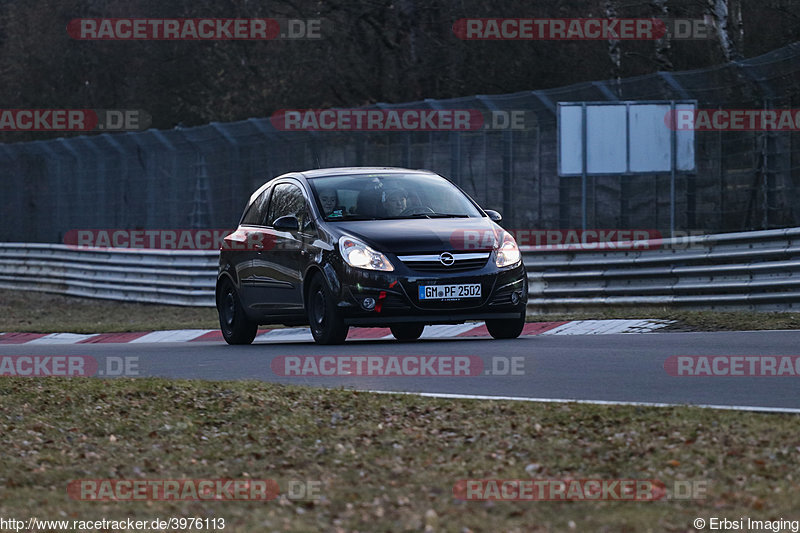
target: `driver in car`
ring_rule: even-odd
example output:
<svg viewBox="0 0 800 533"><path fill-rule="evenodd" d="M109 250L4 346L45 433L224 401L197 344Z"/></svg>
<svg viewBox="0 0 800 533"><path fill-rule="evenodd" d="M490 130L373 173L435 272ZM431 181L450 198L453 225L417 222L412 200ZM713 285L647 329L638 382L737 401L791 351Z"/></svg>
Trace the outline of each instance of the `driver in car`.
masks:
<svg viewBox="0 0 800 533"><path fill-rule="evenodd" d="M322 206L323 210L323 214L326 216L331 214L337 206L338 202L338 198L337 191L332 189L320 191L319 196L320 202Z"/></svg>
<svg viewBox="0 0 800 533"><path fill-rule="evenodd" d="M397 216L401 214L406 210L408 195L403 189L396 188L385 191L383 205L388 216Z"/></svg>

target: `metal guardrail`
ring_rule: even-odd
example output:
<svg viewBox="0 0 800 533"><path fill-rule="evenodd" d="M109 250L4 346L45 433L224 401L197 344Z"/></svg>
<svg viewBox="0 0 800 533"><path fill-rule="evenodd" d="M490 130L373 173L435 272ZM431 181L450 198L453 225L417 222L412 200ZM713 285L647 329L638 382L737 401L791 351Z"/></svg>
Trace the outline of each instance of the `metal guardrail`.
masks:
<svg viewBox="0 0 800 533"><path fill-rule="evenodd" d="M625 244L607 243L603 249L594 244L523 247L523 258L529 273L529 312L538 313L613 306L653 306L716 309L791 310L800 308L800 228L785 229L634 242ZM218 251L117 249L78 249L68 245L25 243L0 243L0 288L39 291L94 298L191 306L213 306Z"/></svg>
<svg viewBox="0 0 800 533"><path fill-rule="evenodd" d="M214 306L214 291L219 251L176 250L152 250L113 248L79 249L69 245L28 243L0 243L0 288L37 291L94 298L191 306Z"/></svg>
<svg viewBox="0 0 800 533"><path fill-rule="evenodd" d="M597 249L595 245L573 246L523 247L524 261L529 273L529 312L548 312L612 306L655 306L721 310L790 310L800 308L800 228L783 229L632 242L614 249Z"/></svg>

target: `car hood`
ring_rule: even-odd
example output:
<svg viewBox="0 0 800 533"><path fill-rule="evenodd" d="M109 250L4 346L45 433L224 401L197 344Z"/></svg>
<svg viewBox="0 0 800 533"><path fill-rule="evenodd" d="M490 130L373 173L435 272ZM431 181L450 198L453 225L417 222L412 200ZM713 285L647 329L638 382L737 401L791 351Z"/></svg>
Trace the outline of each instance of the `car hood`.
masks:
<svg viewBox="0 0 800 533"><path fill-rule="evenodd" d="M344 221L336 223L337 229L343 234L348 234L360 239L377 250L398 255L414 253L427 253L449 251L481 251L490 250L495 246L501 228L487 217L473 218L453 218L429 219L425 218L357 221Z"/></svg>

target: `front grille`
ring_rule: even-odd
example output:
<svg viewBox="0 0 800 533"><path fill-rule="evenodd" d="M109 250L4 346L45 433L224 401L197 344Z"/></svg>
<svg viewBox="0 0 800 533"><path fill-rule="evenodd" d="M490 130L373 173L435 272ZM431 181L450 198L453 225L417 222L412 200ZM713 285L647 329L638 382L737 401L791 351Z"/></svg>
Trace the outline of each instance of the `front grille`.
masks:
<svg viewBox="0 0 800 533"><path fill-rule="evenodd" d="M407 267L413 270L423 272L458 272L482 268L486 264L491 252L480 252L478 253L455 253L449 254L453 260L452 264L448 265L444 264L440 259L441 254L411 255L398 257Z"/></svg>

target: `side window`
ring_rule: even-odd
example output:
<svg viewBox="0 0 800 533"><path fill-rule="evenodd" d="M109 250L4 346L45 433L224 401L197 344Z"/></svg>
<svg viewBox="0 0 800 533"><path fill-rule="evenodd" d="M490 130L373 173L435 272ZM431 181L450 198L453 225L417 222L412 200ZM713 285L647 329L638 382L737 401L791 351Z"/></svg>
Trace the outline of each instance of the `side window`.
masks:
<svg viewBox="0 0 800 533"><path fill-rule="evenodd" d="M264 224L269 196L271 189L267 189L259 195L259 196L250 206L242 221L242 224L253 225L262 225Z"/></svg>
<svg viewBox="0 0 800 533"><path fill-rule="evenodd" d="M271 226L275 220L283 216L294 215L298 220L301 231L307 233L314 230L314 225L309 212L305 198L300 188L293 184L287 183L283 183L276 186L269 208L269 213L267 217L267 225Z"/></svg>

